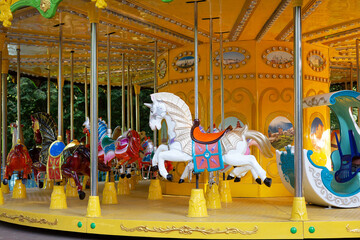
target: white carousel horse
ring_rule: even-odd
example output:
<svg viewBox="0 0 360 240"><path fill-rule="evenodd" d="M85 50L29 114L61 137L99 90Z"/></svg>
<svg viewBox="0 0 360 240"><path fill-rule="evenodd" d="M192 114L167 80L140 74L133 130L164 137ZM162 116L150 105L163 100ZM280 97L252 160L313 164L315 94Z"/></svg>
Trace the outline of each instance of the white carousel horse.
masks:
<svg viewBox="0 0 360 240"><path fill-rule="evenodd" d="M149 124L152 130L161 129L161 123L163 119L167 122L169 141L168 145L163 144L158 147L154 155L152 162L153 167L158 166L159 170L161 176L171 181L173 176L166 171L164 164L165 160L179 162L183 161L188 162L193 160L192 151L192 141L191 132L193 125L191 113L185 102L174 94L165 92L161 93L151 94L152 104L144 104L150 108L150 117ZM250 170L256 182L263 181L266 186L270 187L272 180L266 176L266 172L259 164L253 155L246 155L248 145L247 138L255 140L260 147L262 153L267 157L272 157L271 146L269 141L262 133L252 130L248 130L246 124L243 128L239 128L229 131L222 135L221 141L222 158L224 163L236 167L234 171L235 175L242 175Z"/></svg>

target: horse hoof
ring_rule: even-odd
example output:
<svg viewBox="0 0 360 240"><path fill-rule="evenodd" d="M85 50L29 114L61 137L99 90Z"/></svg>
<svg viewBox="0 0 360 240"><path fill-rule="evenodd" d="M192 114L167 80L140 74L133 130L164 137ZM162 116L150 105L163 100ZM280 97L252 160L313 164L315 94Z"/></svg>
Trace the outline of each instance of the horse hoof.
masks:
<svg viewBox="0 0 360 240"><path fill-rule="evenodd" d="M241 180L241 178L237 177L234 179L234 182L240 182Z"/></svg>
<svg viewBox="0 0 360 240"><path fill-rule="evenodd" d="M8 184L8 179L3 179L3 184L6 185Z"/></svg>
<svg viewBox="0 0 360 240"><path fill-rule="evenodd" d="M131 174L127 174L126 176L129 180L131 178Z"/></svg>
<svg viewBox="0 0 360 240"><path fill-rule="evenodd" d="M260 185L262 184L262 182L260 178L258 178L255 180L256 182L257 183Z"/></svg>
<svg viewBox="0 0 360 240"><path fill-rule="evenodd" d="M126 175L125 174L121 174L120 176L122 179L125 178Z"/></svg>
<svg viewBox="0 0 360 240"><path fill-rule="evenodd" d="M158 166L157 165L152 167L152 171L158 171Z"/></svg>
<svg viewBox="0 0 360 240"><path fill-rule="evenodd" d="M166 178L168 181L172 181L173 179L173 175L172 174L168 174Z"/></svg>
<svg viewBox="0 0 360 240"><path fill-rule="evenodd" d="M267 187L270 187L272 183L272 179L270 178L265 178L264 183Z"/></svg>
<svg viewBox="0 0 360 240"><path fill-rule="evenodd" d="M234 177L230 175L228 175L227 178L227 180L231 180L235 178Z"/></svg>
<svg viewBox="0 0 360 240"><path fill-rule="evenodd" d="M179 182L179 184L182 183L186 182L183 180L185 179L180 179Z"/></svg>
<svg viewBox="0 0 360 240"><path fill-rule="evenodd" d="M42 188L43 188L44 184L43 182L39 182L39 186L37 187Z"/></svg>
<svg viewBox="0 0 360 240"><path fill-rule="evenodd" d="M78 191L79 199L82 200L84 199L86 194L84 194L86 193L82 191Z"/></svg>

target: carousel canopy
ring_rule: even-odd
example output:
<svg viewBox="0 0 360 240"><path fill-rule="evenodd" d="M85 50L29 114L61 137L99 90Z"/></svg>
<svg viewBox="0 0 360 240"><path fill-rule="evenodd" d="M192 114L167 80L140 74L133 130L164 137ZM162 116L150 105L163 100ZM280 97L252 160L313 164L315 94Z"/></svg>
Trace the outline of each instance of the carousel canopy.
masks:
<svg viewBox="0 0 360 240"><path fill-rule="evenodd" d="M154 64L154 40L158 42L158 55L170 49L192 44L194 40L194 4L181 0L166 1L162 0L106 0L107 7L100 9L101 13L98 26L99 52L99 84L106 84L107 64L107 35L111 33L110 38L111 59L110 64L112 85L121 86L122 60L122 54L125 54L125 70L129 66L130 70L134 77L133 83L148 87L153 86ZM59 4L56 9L54 17L50 19L44 18L35 7L22 7L13 12L13 19L9 28L2 27L2 31L7 33L7 40L10 58L10 70L16 71L16 48L20 45L21 53L21 72L38 77L47 77L49 69L52 78L57 78L59 54L58 48L59 42L59 23L63 23L63 63L65 80L70 80L70 52L74 50L74 82L84 82L86 66L90 66L90 26L87 9L90 1L82 0L58 0ZM291 0L208 0L198 4L198 39L200 44L209 42L209 21L202 18L220 17L213 21L213 32L228 32L223 35L224 41L264 40L292 41L293 35L293 9ZM358 1L348 0L304 0L302 9L303 33L303 41L312 44L330 46L330 58L332 77L333 82L341 80L348 75L351 65L355 74L356 64L355 43L360 31L360 5ZM219 35L214 34L214 41L219 41ZM41 4L45 4L49 0L40 0ZM12 5L23 0L13 0Z"/></svg>

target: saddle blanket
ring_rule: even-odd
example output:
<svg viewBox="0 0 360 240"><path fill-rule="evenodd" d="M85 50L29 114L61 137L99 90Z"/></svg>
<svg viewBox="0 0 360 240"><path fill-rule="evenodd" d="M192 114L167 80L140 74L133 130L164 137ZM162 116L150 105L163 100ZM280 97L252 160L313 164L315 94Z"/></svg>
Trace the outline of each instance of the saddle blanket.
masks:
<svg viewBox="0 0 360 240"><path fill-rule="evenodd" d="M194 167L194 173L199 173L204 172L205 168L208 172L220 170L224 168L224 165L222 156L221 145L220 141L217 142L212 144L201 144L194 141L192 141L192 151Z"/></svg>

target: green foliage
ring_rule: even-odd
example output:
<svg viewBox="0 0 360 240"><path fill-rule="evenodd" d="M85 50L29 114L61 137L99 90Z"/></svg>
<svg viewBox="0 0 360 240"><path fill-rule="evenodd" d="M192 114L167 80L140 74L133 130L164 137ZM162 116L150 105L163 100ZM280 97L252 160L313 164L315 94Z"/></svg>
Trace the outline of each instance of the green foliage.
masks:
<svg viewBox="0 0 360 240"><path fill-rule="evenodd" d="M21 78L21 123L23 126L23 132L25 144L30 150L35 144L30 115L37 112L47 112L47 83L43 82L38 88L30 78ZM74 138L79 139L85 136L83 132L83 124L85 120L85 101L84 86L80 84L74 84ZM140 130L145 131L147 135L152 137L153 133L150 128L148 123L149 115L149 109L142 103L147 102L151 102L150 95L153 91L149 89L142 89L140 96ZM122 96L122 92L120 87L114 87L111 89L112 129L114 130L116 126L121 126L122 118L121 120L122 112L121 106ZM8 101L7 105L8 111L8 126L17 120L17 90L16 85L9 77L8 82ZM66 83L63 88L63 122L64 130L70 129L70 84ZM99 86L98 93L98 116L103 118L107 123L107 102L106 87ZM55 84L51 82L50 89L50 113L53 117L56 123L58 114L58 91ZM8 132L8 151L11 147L12 138L9 127ZM90 115L90 87L88 87L88 106ZM134 103L134 121L135 119L135 95L133 99Z"/></svg>

